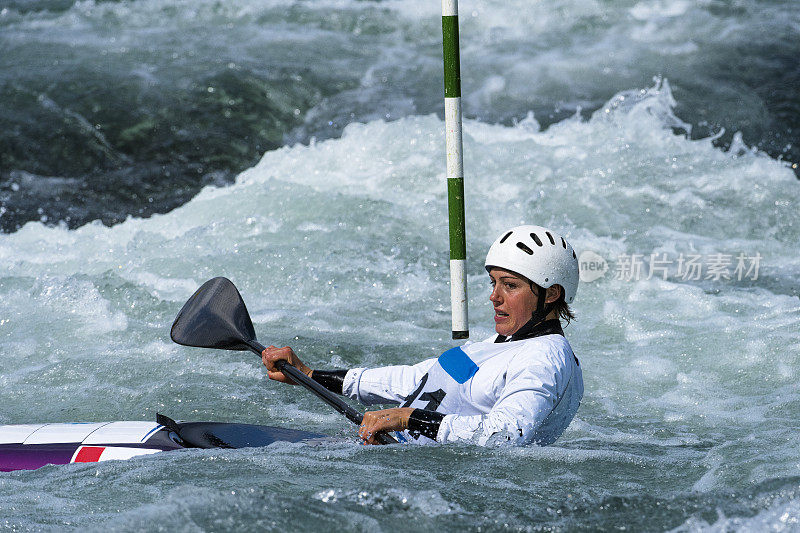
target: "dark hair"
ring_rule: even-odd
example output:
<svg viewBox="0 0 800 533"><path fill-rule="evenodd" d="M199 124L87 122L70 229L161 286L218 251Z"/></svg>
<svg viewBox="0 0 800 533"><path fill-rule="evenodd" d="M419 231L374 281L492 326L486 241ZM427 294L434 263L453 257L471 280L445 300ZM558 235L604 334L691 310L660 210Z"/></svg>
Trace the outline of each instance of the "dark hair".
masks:
<svg viewBox="0 0 800 533"><path fill-rule="evenodd" d="M552 310L556 312L557 318L565 320L568 325L572 320L576 319L576 316L565 301L565 291L562 285L557 285L561 290L558 299L552 304ZM532 290L534 294L538 294L537 289L541 288L536 284L529 281Z"/></svg>
<svg viewBox="0 0 800 533"><path fill-rule="evenodd" d="M563 287L561 293L557 301L553 305L553 309L556 313L559 318L565 320L568 325L576 317L575 315L566 302L564 296L564 292Z"/></svg>

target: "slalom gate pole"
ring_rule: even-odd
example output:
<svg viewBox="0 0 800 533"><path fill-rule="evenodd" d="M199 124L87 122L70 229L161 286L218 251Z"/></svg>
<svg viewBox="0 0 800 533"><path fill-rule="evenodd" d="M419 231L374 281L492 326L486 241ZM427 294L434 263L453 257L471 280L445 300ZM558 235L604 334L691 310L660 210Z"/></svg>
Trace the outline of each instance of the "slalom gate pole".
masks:
<svg viewBox="0 0 800 533"><path fill-rule="evenodd" d="M444 65L445 111L448 203L449 225L451 290L452 330L452 339L469 338L466 277L466 251L462 140L462 119L457 0L442 0L443 61Z"/></svg>

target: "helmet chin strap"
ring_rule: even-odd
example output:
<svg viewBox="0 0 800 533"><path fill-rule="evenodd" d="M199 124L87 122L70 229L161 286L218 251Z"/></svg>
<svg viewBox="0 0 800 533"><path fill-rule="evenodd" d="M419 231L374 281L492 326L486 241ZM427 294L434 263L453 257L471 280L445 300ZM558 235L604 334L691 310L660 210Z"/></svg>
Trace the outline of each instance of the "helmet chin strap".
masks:
<svg viewBox="0 0 800 533"><path fill-rule="evenodd" d="M553 303L548 304L545 302L546 298L546 289L540 286L535 285L531 282L531 290L537 293L537 303L536 310L534 311L530 320L508 338L507 341L514 341L526 337L531 330L543 321L554 307Z"/></svg>

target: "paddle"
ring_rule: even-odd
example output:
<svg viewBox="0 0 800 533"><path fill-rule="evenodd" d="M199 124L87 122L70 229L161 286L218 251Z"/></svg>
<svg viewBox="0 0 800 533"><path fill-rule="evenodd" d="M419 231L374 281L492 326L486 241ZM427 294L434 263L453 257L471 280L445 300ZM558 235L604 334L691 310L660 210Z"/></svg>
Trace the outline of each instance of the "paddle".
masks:
<svg viewBox="0 0 800 533"><path fill-rule="evenodd" d="M243 351L249 349L260 356L265 347L258 342L251 319L239 292L231 281L223 277L216 277L204 283L188 300L178 314L171 328L171 337L174 342L185 346ZM355 424L361 424L364 415L353 408L338 396L331 392L296 368L283 361L279 361L275 364L280 371L315 394ZM382 444L397 443L395 439L381 432L378 436Z"/></svg>

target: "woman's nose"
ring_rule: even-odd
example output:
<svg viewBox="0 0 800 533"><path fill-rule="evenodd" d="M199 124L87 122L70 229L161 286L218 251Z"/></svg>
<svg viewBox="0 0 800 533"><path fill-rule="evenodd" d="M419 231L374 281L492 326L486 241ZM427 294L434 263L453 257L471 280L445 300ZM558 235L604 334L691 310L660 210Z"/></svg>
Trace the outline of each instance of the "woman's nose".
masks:
<svg viewBox="0 0 800 533"><path fill-rule="evenodd" d="M497 286L493 287L489 297L489 300L494 303L500 300L500 297L497 291Z"/></svg>

